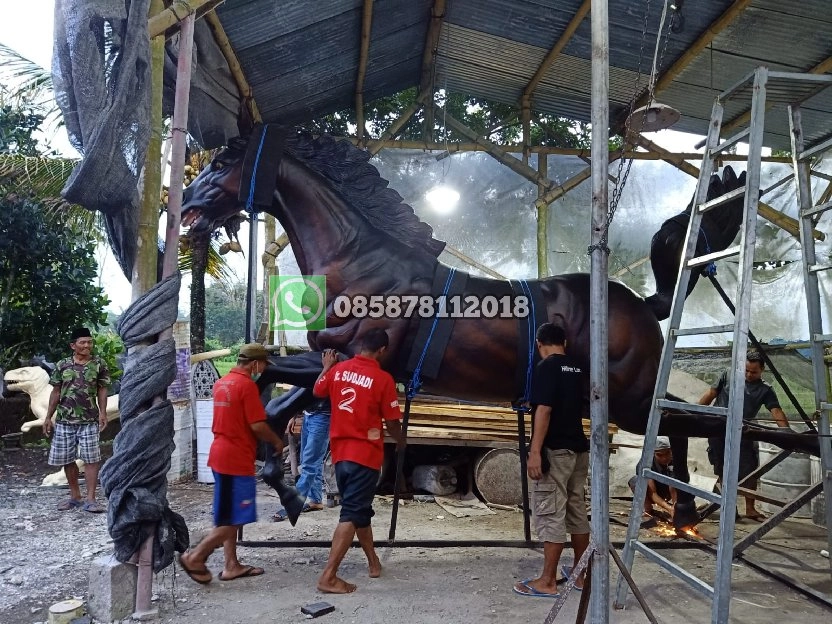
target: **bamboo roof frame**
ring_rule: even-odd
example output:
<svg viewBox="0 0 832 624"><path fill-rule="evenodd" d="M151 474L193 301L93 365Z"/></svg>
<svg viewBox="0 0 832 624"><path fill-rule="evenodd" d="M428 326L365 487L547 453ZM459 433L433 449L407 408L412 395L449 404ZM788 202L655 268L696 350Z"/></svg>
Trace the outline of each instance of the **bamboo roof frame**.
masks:
<svg viewBox="0 0 832 624"><path fill-rule="evenodd" d="M433 81L439 37L446 12L445 0L434 0L424 51L419 96L377 140L366 141L363 129L363 85L368 59L374 0L364 0L362 19L361 50L355 90L356 103L357 137L349 140L375 156L383 147L409 149L439 149L451 153L463 151L484 151L523 177L539 186L540 192L534 207L540 211L590 177L589 166L560 185L528 166L528 154L566 154L586 158L590 157L590 150L575 150L530 145L530 117L527 113L534 90L587 15L592 0L584 0L560 37L549 51L524 89L520 103L523 116L523 142L521 147L498 145L482 137L432 103L434 88ZM149 35L165 33L168 37L178 29L178 22L189 12L196 12L198 17L206 17L219 47L226 58L239 91L253 120L260 121L261 117L245 74L214 10L226 0L175 0L170 7L148 20ZM655 83L654 95L661 92L724 30L740 16L753 0L736 0L686 51ZM448 126L467 137L472 143L444 143L392 140L421 108L425 111L424 137L430 131L426 121L440 111ZM627 143L622 150L610 154L610 163L620 158L663 160L691 175L698 176L698 168L685 161L702 159L699 153L673 153L640 136L633 140L648 151L636 151ZM759 214L797 237L797 221L760 201ZM809 71L819 74L832 70L832 56ZM789 158L765 157L765 162L789 162ZM723 160L743 161L746 157L725 154ZM647 93L636 100L634 107L646 104ZM726 124L726 128L743 123L742 116ZM812 235L822 241L826 235L815 229ZM623 119L618 119L611 127L623 126ZM520 151L522 160L509 154ZM822 196L832 194L832 184Z"/></svg>

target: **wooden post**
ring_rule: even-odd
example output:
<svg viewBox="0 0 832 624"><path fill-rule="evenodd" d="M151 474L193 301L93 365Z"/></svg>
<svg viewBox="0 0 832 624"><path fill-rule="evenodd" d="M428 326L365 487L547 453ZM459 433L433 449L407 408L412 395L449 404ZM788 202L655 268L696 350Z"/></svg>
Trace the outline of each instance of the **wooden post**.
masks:
<svg viewBox="0 0 832 624"><path fill-rule="evenodd" d="M537 212L537 253L538 279L543 279L549 275L548 258L548 224L549 204L544 202L535 204ZM538 154L538 172L541 178L547 178L548 160L547 154ZM538 201L546 194L546 188L539 184L538 187Z"/></svg>

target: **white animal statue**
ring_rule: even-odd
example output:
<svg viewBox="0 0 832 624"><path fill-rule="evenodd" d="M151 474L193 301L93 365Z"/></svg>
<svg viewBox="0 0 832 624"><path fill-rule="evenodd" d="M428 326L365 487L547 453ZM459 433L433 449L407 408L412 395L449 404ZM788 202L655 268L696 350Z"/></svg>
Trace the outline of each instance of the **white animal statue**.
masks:
<svg viewBox="0 0 832 624"><path fill-rule="evenodd" d="M11 370L5 373L4 379L7 390L24 392L30 396L30 410L36 419L25 422L21 427L21 431L26 432L35 427L41 427L46 417L52 387L49 383L49 374L42 368L38 366L30 366ZM48 475L43 479L42 486L66 486L67 482L63 470ZM118 403L118 394L107 398L107 414L108 422L119 418ZM82 473L85 467L81 460L75 460Z"/></svg>
<svg viewBox="0 0 832 624"><path fill-rule="evenodd" d="M35 419L24 423L21 427L21 431L26 432L35 427L41 427L46 417L52 387L49 383L49 374L42 368L38 366L31 366L11 370L5 373L4 379L8 390L24 392L30 396L30 409ZM107 398L107 417L109 422L119 418L118 401L118 394Z"/></svg>

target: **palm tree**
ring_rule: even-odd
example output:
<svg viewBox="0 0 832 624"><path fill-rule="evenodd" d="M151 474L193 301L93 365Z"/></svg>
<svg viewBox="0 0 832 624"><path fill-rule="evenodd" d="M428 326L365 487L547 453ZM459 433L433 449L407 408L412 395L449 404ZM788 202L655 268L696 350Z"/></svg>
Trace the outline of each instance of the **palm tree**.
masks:
<svg viewBox="0 0 832 624"><path fill-rule="evenodd" d="M106 240L103 215L65 201L61 196L61 191L78 161L51 153L35 155L25 155L4 150L0 143L0 193L25 193L34 198L50 212L60 211L61 217L68 226L95 232L100 243ZM0 105L15 110L35 110L41 118L40 126L57 131L63 124L61 112L55 100L50 72L5 45L0 43ZM228 266L220 252L220 242L213 236L197 243L179 245L179 269L183 272L191 271L195 286L192 290L191 307L192 327L196 336L202 336L199 342L204 343L204 276L207 275L224 284L230 284L233 279ZM160 212L164 207L160 203Z"/></svg>

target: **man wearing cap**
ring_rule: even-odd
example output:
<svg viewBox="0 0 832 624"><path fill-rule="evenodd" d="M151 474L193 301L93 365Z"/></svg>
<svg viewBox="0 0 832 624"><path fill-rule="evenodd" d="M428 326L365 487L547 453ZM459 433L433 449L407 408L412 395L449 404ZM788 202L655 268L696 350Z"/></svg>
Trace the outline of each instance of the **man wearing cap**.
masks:
<svg viewBox="0 0 832 624"><path fill-rule="evenodd" d="M225 558L224 567L218 578L223 581L262 575L263 568L241 564L237 558L236 540L239 527L256 521L256 492L255 463L258 438L271 444L278 455L282 453L283 443L266 421L266 415L255 381L266 368L268 351L259 343L248 343L240 349L236 367L214 384L213 391L214 408L212 430L214 437L207 463L212 469L215 481L213 511L215 528L193 549L181 555L179 561L184 571L196 582L207 585L213 578L206 565L207 558L222 544Z"/></svg>
<svg viewBox="0 0 832 624"><path fill-rule="evenodd" d="M647 493L645 498L643 511L646 521L655 523L652 517L654 513L654 506L665 512L672 518L677 494L676 489L649 478L647 484ZM673 473L672 463L673 459L669 438L660 435L656 440L651 470L657 473L672 477ZM630 489L635 491L636 475L629 480Z"/></svg>
<svg viewBox="0 0 832 624"><path fill-rule="evenodd" d="M65 511L79 508L91 513L100 513L106 510L95 500L101 458L99 434L107 426L106 405L110 375L105 363L92 355L93 339L89 329L81 327L73 330L69 345L73 355L58 362L50 377L52 387L46 417L42 427L44 435L49 436L54 432L49 454L48 463L53 466L62 466L69 486L70 498L58 505L58 510ZM82 501L79 484L79 469L75 462L78 457L85 462L86 501ZM56 415L54 427L52 421L52 415Z"/></svg>

